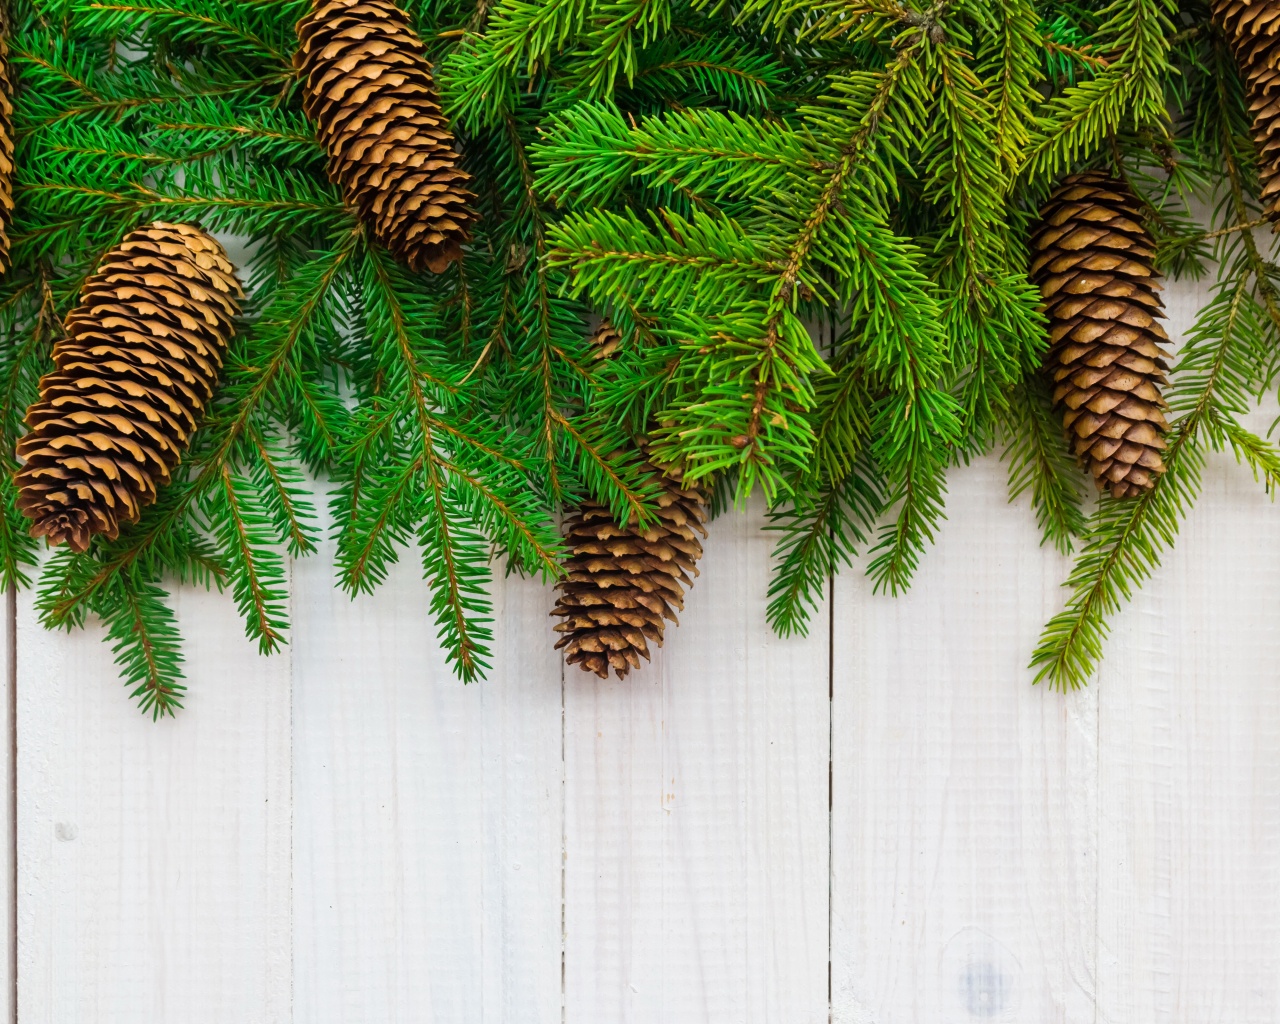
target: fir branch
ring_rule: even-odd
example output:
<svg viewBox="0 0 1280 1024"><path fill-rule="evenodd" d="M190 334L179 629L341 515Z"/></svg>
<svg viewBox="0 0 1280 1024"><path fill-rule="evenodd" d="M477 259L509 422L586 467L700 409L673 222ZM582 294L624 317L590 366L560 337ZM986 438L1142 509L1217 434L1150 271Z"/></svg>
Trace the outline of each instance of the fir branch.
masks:
<svg viewBox="0 0 1280 1024"><path fill-rule="evenodd" d="M109 38L127 37L139 31L164 35L173 41L199 41L239 49L281 65L291 66L292 51L268 40L254 27L253 8L268 5L240 0L231 6L212 0L186 0L185 6L159 3L90 2L85 7L81 24L85 31ZM300 16L300 3L281 4L291 8Z"/></svg>
<svg viewBox="0 0 1280 1024"><path fill-rule="evenodd" d="M820 490L816 499L770 513L767 530L782 533L773 552L775 566L768 593L767 618L771 627L781 636L807 636L809 619L819 606L829 582L842 564L850 566L859 546L865 543L882 508L883 497L875 471L866 463L834 484Z"/></svg>
<svg viewBox="0 0 1280 1024"><path fill-rule="evenodd" d="M125 683L134 687L129 696L137 700L141 711L152 715L153 720L166 715L171 716L181 707L186 688L182 683L182 662L175 616L164 601L164 592L153 583L119 578L108 599L102 600L99 606L107 631L107 638Z"/></svg>
<svg viewBox="0 0 1280 1024"><path fill-rule="evenodd" d="M283 641L287 587L282 559L269 547L273 539L270 520L252 494L248 483L223 463L213 485L209 488L203 511L216 524L214 531L221 549L230 553L230 577L234 596L250 637L258 640L260 653L266 654L276 651Z"/></svg>
<svg viewBox="0 0 1280 1024"><path fill-rule="evenodd" d="M1042 535L1042 543L1048 543L1064 555L1073 551L1073 539L1082 535L1085 529L1085 517L1082 510L1084 498L1079 470L1066 445L1059 417L1054 413L1044 382L1037 376L1029 378L1011 392L1002 418L1001 429L1006 445L1002 458L1009 460L1008 487L1011 502L1028 492Z"/></svg>
<svg viewBox="0 0 1280 1024"><path fill-rule="evenodd" d="M1167 55L1172 31L1167 0L1115 0L1103 13L1105 20L1096 33L1097 47L1109 51L1109 64L1094 77L1073 86L1046 104L1038 130L1022 162L1022 173L1034 179L1047 178L1073 162L1119 128L1127 116L1137 125L1168 133L1163 81L1169 72Z"/></svg>

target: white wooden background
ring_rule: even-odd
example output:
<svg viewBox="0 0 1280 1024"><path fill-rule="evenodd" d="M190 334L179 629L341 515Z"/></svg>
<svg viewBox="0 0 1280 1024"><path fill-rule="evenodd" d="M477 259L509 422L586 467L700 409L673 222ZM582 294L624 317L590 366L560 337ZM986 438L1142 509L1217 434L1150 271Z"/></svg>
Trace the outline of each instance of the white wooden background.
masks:
<svg viewBox="0 0 1280 1024"><path fill-rule="evenodd" d="M292 567L292 647L266 660L244 639L228 598L190 590L177 597L190 667L190 701L178 719L152 724L128 700L97 629L54 635L39 628L29 593L11 602L6 693L17 735L0 737L0 785L14 793L0 876L16 893L16 920L0 933L0 996L22 1024L350 1024L541 1024L1090 1022L1273 1024L1280 1012L1280 515L1242 469L1218 456L1174 554L1117 621L1103 670L1090 688L1067 696L1033 686L1026 664L1042 623L1060 606L1068 563L1040 546L1029 508L1006 503L1003 466L988 458L953 475L947 524L907 597L877 597L857 572L838 578L808 640L778 641L763 619L769 545L755 513L717 521L682 624L653 664L623 684L564 670L552 649L549 590L514 580L499 587L496 668L488 682L462 687L445 670L412 558L376 595L351 602L330 585L330 551ZM1174 329L1185 329L1202 293L1173 291Z"/></svg>

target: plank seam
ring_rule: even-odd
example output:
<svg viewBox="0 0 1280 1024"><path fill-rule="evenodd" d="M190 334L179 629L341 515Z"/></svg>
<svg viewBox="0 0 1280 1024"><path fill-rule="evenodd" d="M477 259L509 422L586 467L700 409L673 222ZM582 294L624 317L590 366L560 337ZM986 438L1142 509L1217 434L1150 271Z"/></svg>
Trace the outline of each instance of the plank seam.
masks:
<svg viewBox="0 0 1280 1024"><path fill-rule="evenodd" d="M7 815L10 829L10 891L8 895L9 965L10 1023L18 1024L18 857L17 806L17 592L15 584L6 589L7 678L9 690L8 711L10 772Z"/></svg>
<svg viewBox="0 0 1280 1024"><path fill-rule="evenodd" d="M295 699L299 689L295 675L296 662L293 656L294 647L291 642L282 655L289 658L289 727L287 799L288 813L288 854L289 876L288 886L289 912L289 940L288 1019L291 1024L295 1019L297 995L297 934L296 867L297 853L295 789L296 763L295 751L296 733L295 719L296 709ZM288 619L291 635L297 627L296 572L296 557L286 553L288 572Z"/></svg>
<svg viewBox="0 0 1280 1024"><path fill-rule="evenodd" d="M828 584L828 837L828 898L827 931L828 954L827 961L827 984L828 1024L834 1024L833 983L833 881L834 864L833 847L834 769L834 697L835 575L834 570L829 573Z"/></svg>
<svg viewBox="0 0 1280 1024"><path fill-rule="evenodd" d="M1092 861L1094 897L1092 909L1091 962L1089 966L1092 978L1092 1024L1099 1024L1099 1003L1100 975L1099 950L1101 937L1100 926L1101 876L1101 839L1103 820L1103 810L1101 794L1101 757L1103 737L1103 720L1104 706L1099 697L1095 717L1093 762L1091 766L1093 772L1094 808L1094 827L1092 831L1093 855ZM1103 686L1100 668L1089 682L1096 688Z"/></svg>

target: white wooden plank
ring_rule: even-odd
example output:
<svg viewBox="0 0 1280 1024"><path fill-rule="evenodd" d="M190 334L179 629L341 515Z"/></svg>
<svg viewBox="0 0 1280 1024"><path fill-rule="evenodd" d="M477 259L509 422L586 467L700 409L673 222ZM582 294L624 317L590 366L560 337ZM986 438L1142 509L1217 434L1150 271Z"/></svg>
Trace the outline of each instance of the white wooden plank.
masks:
<svg viewBox="0 0 1280 1024"><path fill-rule="evenodd" d="M1203 494L1156 576L1117 619L1099 676L1099 872L1098 1020L1271 1022L1280 1019L1280 696L1276 687L1280 639L1273 610L1280 595L1280 514L1245 471L1225 456L1210 457ZM1170 334L1176 340L1189 328L1209 289L1183 284L1169 289ZM1251 426L1264 433L1276 415L1275 403L1253 415Z"/></svg>
<svg viewBox="0 0 1280 1024"><path fill-rule="evenodd" d="M768 631L763 610L771 539L759 531L761 515L728 514L713 524L697 581L681 621L653 663L624 681L601 682L571 666L566 672L566 1019L572 1024L673 1021L810 1023L827 1020L827 908L829 718L827 616L823 608L809 640L778 641Z"/></svg>
<svg viewBox="0 0 1280 1024"><path fill-rule="evenodd" d="M0 750L0 792L5 794L3 817L0 821L0 898L5 920L0 929L0 1021L15 1021L16 967L15 843L16 793L13 753L14 742L13 715L14 680L16 676L16 628L17 606L15 590L6 590L3 595L3 626L0 630Z"/></svg>
<svg viewBox="0 0 1280 1024"><path fill-rule="evenodd" d="M1274 612L1280 599L1280 514L1245 471L1221 455L1210 460L1204 493L1162 569L1117 622L1100 677L1100 745L1099 1020L1173 1022L1223 1021L1256 1024L1280 1020L1280 681L1280 632Z"/></svg>
<svg viewBox="0 0 1280 1024"><path fill-rule="evenodd" d="M1096 690L1066 696L1032 685L1026 666L1040 627L1059 602L1058 586L1067 562L1039 546L1033 515L1024 504L1007 504L1004 466L991 457L952 473L946 521L910 592L898 598L874 594L861 572L847 570L836 580L834 618L832 939L833 1019L842 1024L926 1024L966 1020L1060 1022L1093 1021Z"/></svg>
<svg viewBox="0 0 1280 1024"><path fill-rule="evenodd" d="M37 622L30 591L18 598L18 655L19 1015L24 1024L62 1024L147 1021L204 1024L287 1022L290 1018L290 695L289 652L263 659L245 638L229 596L183 589L174 604L186 638L189 698L176 719L155 723L141 715L125 693L97 626L69 635L46 632Z"/></svg>
<svg viewBox="0 0 1280 1024"><path fill-rule="evenodd" d="M329 550L297 567L295 679L295 963L297 1020L310 1022L559 1022L561 1014L562 735L560 665L549 624L550 592L533 582L510 579L496 586L494 669L488 680L464 686L451 675L436 641L427 588L410 553L376 594L352 600L334 589Z"/></svg>

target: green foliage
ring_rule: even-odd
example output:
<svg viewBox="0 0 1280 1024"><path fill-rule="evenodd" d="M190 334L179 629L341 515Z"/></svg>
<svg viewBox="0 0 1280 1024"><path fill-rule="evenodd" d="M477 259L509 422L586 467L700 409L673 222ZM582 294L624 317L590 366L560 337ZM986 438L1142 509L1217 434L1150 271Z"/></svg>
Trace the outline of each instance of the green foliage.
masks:
<svg viewBox="0 0 1280 1024"><path fill-rule="evenodd" d="M182 581L226 589L262 652L276 650L287 638L287 559L314 553L322 537L309 474L331 478L339 578L354 594L376 586L405 545L418 545L440 637L460 676L474 679L487 665L490 605L486 592L496 554L521 570L552 576L559 572L553 501L591 488L609 502L650 511L651 496L617 455L616 434L584 424L591 391L582 374L561 369L582 346L586 311L558 295L539 260L512 258L539 245L544 232L525 176L513 175L535 120L509 110L495 131L472 140L485 227L465 265L439 279L408 276L371 244L325 173L325 157L303 112L291 60L302 3L76 3L34 3L20 15L11 46L18 78L19 163L13 270L0 284L0 370L6 391L3 417L4 515L0 519L0 571L6 584L27 582L37 554L13 503L13 446L61 321L102 254L132 228L153 219L192 221L233 236L248 260L241 274L251 296L229 354L221 389L171 486L115 542L97 538L86 554L58 552L41 566L39 608L48 626L74 627L95 615L103 621L122 673L144 710L161 715L179 708L183 692L181 646L164 587ZM468 6L420 5L420 30L444 56L474 13ZM536 411L516 395L529 370L528 338L557 360ZM559 417L550 447L538 447L549 414ZM530 290L542 295L541 311L530 314Z"/></svg>
<svg viewBox="0 0 1280 1024"><path fill-rule="evenodd" d="M1047 544L1078 553L1066 609L1051 622L1034 657L1042 678L1062 687L1083 683L1099 659L1110 619L1171 544L1209 451L1229 451L1269 489L1280 481L1277 449L1241 424L1280 366L1280 303L1275 268L1244 226L1258 221L1248 116L1230 54L1200 0L739 0L577 0L407 3L433 63L483 215L465 258L439 277L409 275L373 244L328 177L290 60L304 2L30 0L17 8L11 50L21 82L14 268L0 283L0 457L9 480L21 416L82 280L129 228L153 218L186 219L240 238L250 298L218 398L177 479L137 523L82 555L55 553L40 568L39 607L50 626L103 618L123 674L146 711L167 714L181 702L181 650L164 588L180 580L226 589L264 652L286 642L286 560L316 551L322 536L308 475L327 480L339 583L355 596L377 587L407 547L417 547L439 638L462 679L479 677L491 659L489 580L498 566L554 578L562 553L554 515L587 495L647 522L657 496L638 457L637 440L716 494L717 507L763 495L777 543L768 619L780 633L803 633L833 574L862 554L876 588L904 590L943 520L949 469L1000 446L1008 463L1010 500L1027 497ZM1038 203L1062 174L1099 165L1127 178L1141 200L1162 272L1197 277L1216 260L1220 283L1181 354L1174 378L1167 475L1138 501L1100 501L1092 513L1038 368L1048 343L1025 252ZM25 584L38 560L6 482L0 519L0 580ZM586 338L601 315L624 335L614 357L597 361ZM1190 213L1193 198L1217 210L1211 231Z"/></svg>

